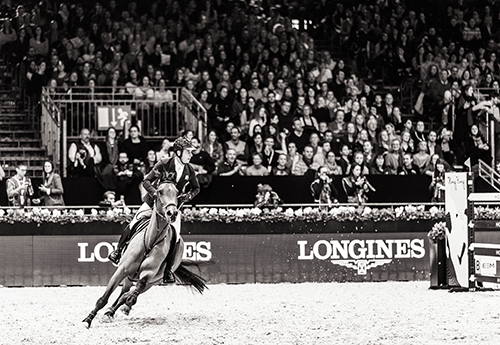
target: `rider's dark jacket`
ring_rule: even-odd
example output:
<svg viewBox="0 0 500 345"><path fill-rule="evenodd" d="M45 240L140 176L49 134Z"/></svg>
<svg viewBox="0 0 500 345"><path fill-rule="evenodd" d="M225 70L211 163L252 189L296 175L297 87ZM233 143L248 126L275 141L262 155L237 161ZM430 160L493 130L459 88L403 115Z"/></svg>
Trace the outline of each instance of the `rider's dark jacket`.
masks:
<svg viewBox="0 0 500 345"><path fill-rule="evenodd" d="M157 187L163 182L170 181L174 182L179 193L178 200L179 204L187 202L199 193L200 189L199 183L193 167L189 164L185 164L182 174L178 180L177 177L177 173L175 167L175 156L169 159L163 159L158 162L144 179L143 185L147 192L147 193L144 197L143 201L152 207L154 203L154 196L157 190Z"/></svg>

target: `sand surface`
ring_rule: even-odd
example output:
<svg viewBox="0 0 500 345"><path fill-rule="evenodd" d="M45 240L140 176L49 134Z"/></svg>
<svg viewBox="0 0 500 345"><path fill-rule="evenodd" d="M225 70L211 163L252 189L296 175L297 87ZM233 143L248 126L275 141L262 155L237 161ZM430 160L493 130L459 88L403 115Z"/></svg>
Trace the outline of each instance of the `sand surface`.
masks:
<svg viewBox="0 0 500 345"><path fill-rule="evenodd" d="M319 283L285 284L211 285L204 295L200 295L182 286L156 286L141 296L128 317L118 311L113 320L109 321L103 316L104 310L100 312L89 329L84 328L81 321L93 308L96 301L104 291L103 287L0 288L0 344L84 344L88 345L109 344L344 344L383 344L392 345L415 344L500 344L500 291L451 293L445 290L428 290L429 282L384 282L380 283Z"/></svg>

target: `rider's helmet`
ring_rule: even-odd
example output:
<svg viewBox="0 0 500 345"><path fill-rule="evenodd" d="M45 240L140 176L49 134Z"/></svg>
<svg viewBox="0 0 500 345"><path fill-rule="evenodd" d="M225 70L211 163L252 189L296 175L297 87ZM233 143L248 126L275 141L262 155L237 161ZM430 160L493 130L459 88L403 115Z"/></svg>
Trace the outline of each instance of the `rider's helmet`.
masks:
<svg viewBox="0 0 500 345"><path fill-rule="evenodd" d="M193 147L191 140L190 140L185 137L180 137L176 139L173 144L173 148L174 152L186 150L195 150L195 147Z"/></svg>

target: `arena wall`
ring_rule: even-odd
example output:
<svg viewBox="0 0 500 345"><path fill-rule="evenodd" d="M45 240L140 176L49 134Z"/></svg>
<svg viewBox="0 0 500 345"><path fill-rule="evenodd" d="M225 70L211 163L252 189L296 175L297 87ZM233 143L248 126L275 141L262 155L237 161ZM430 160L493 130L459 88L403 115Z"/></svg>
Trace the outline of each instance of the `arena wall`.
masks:
<svg viewBox="0 0 500 345"><path fill-rule="evenodd" d="M201 267L201 273L211 284L226 283L232 284L247 283L378 281L402 281L425 280L429 279L429 244L427 233L435 221L400 221L396 222L344 222L310 223L302 222L269 224L265 222L228 224L220 223L184 223L182 233L186 244L183 257L201 262L210 261L215 263ZM106 285L115 268L106 258L117 242L123 225L112 223L58 224L16 224L2 224L0 240L0 285L8 286Z"/></svg>

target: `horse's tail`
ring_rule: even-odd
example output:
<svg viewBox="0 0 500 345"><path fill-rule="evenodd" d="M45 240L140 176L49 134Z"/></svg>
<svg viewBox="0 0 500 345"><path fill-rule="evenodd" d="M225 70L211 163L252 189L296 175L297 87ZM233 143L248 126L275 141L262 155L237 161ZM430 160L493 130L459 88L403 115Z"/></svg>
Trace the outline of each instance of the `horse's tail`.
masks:
<svg viewBox="0 0 500 345"><path fill-rule="evenodd" d="M182 284L186 284L195 289L201 294L208 288L206 284L206 280L199 275L186 268L189 266L195 266L199 268L199 264L193 261L183 260L178 268L173 273L176 277Z"/></svg>

